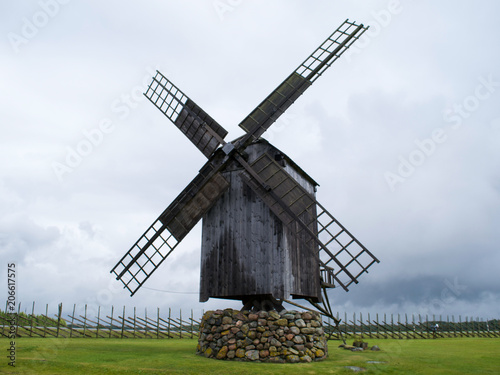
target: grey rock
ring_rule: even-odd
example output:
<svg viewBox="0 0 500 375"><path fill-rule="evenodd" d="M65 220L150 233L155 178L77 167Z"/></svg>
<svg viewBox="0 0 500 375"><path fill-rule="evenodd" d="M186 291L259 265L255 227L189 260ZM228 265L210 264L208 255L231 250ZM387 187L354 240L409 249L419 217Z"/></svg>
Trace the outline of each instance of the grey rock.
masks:
<svg viewBox="0 0 500 375"><path fill-rule="evenodd" d="M280 319L280 315L275 311L271 311L267 314L269 314L269 317L274 318L272 319L276 320Z"/></svg>
<svg viewBox="0 0 500 375"><path fill-rule="evenodd" d="M304 342L303 338L300 336L296 336L293 338L293 342L297 344L303 344Z"/></svg>
<svg viewBox="0 0 500 375"><path fill-rule="evenodd" d="M287 347L292 347L294 346L294 342L290 341L284 341L286 342L282 344Z"/></svg>
<svg viewBox="0 0 500 375"><path fill-rule="evenodd" d="M280 341L273 337L270 341L270 344L271 346L280 347L282 346L282 343Z"/></svg>
<svg viewBox="0 0 500 375"><path fill-rule="evenodd" d="M298 355L289 355L286 357L286 361L290 363L297 363L301 360L300 359Z"/></svg>
<svg viewBox="0 0 500 375"><path fill-rule="evenodd" d="M312 334L316 333L316 328L306 327L305 328L301 328L301 333L306 334Z"/></svg>
<svg viewBox="0 0 500 375"><path fill-rule="evenodd" d="M303 362L309 363L312 362L312 358L308 355L303 355L305 356L300 357L300 361Z"/></svg>
<svg viewBox="0 0 500 375"><path fill-rule="evenodd" d="M300 328L305 328L306 326L306 324L303 319L298 319L295 321L295 325Z"/></svg>
<svg viewBox="0 0 500 375"><path fill-rule="evenodd" d="M250 360L254 361L259 359L259 351L257 350L249 350L245 352L245 357Z"/></svg>
<svg viewBox="0 0 500 375"><path fill-rule="evenodd" d="M290 348L289 351L291 353L294 355L298 355L299 353L299 351L293 348Z"/></svg>

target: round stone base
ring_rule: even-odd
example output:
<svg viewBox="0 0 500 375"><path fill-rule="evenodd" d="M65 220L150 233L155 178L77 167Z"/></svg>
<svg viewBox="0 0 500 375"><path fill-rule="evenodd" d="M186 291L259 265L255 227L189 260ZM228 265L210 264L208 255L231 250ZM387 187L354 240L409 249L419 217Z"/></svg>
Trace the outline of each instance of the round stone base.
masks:
<svg viewBox="0 0 500 375"><path fill-rule="evenodd" d="M323 328L320 314L315 312L283 311L279 313L275 311L266 311L254 312L226 309L224 310L209 311L204 314L201 323L197 354L210 358L226 360L252 361L286 363L310 362L324 359L328 356L327 343Z"/></svg>

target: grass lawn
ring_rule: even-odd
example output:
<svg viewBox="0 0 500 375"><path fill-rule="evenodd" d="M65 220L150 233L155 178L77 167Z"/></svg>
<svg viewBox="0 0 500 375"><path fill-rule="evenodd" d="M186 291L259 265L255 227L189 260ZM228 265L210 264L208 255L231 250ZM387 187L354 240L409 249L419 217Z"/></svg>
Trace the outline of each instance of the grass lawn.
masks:
<svg viewBox="0 0 500 375"><path fill-rule="evenodd" d="M465 338L426 340L366 340L370 345L378 345L382 351L353 352L337 348L339 341L329 341L329 358L322 362L291 364L274 364L225 361L204 358L195 354L197 340L185 339L179 340L165 339L161 340L149 339L93 339L17 338L16 343L16 367L7 366L8 358L3 354L8 353L9 340L2 338L0 342L1 352L0 373L25 374L213 374L221 375L254 374L346 374L355 373L344 366L356 366L365 368L364 374L500 374L500 339ZM368 363L373 360L382 363Z"/></svg>

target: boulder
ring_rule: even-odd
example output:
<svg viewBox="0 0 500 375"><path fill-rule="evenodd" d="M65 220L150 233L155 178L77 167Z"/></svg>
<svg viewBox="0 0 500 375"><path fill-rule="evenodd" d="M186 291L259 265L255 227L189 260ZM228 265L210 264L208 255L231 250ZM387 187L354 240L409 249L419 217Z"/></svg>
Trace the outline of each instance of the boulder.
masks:
<svg viewBox="0 0 500 375"><path fill-rule="evenodd" d="M226 358L228 352L228 348L227 346L223 346L219 351L216 356L217 359L222 359Z"/></svg>
<svg viewBox="0 0 500 375"><path fill-rule="evenodd" d="M301 360L300 359L298 355L290 354L292 355L287 355L286 357L286 361L290 363L297 363Z"/></svg>
<svg viewBox="0 0 500 375"><path fill-rule="evenodd" d="M295 325L299 328L306 328L307 326L303 319L298 319L295 321Z"/></svg>
<svg viewBox="0 0 500 375"><path fill-rule="evenodd" d="M259 351L257 350L248 350L247 352L246 350L245 357L248 359L252 361L255 361L259 359Z"/></svg>

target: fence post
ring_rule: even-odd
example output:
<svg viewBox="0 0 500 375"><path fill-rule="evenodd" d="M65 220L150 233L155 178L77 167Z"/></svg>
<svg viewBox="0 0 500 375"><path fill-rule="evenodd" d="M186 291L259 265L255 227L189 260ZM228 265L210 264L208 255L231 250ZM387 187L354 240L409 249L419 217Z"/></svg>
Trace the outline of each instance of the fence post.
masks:
<svg viewBox="0 0 500 375"><path fill-rule="evenodd" d="M357 332L356 325L356 313L353 313L353 335L356 339Z"/></svg>
<svg viewBox="0 0 500 375"><path fill-rule="evenodd" d="M170 338L171 338L170 333L171 317L171 308L169 308L168 318L167 333L167 337Z"/></svg>
<svg viewBox="0 0 500 375"><path fill-rule="evenodd" d="M453 335L455 337L457 337L456 328L455 320L454 319L454 315L452 315L452 319Z"/></svg>
<svg viewBox="0 0 500 375"><path fill-rule="evenodd" d="M407 313L405 313L405 325L406 339L410 338L410 335L411 333L408 327L409 327L408 322Z"/></svg>
<svg viewBox="0 0 500 375"><path fill-rule="evenodd" d="M360 317L359 319L360 325L361 337L363 340L364 336L364 330L362 316L362 312L360 312L359 317Z"/></svg>
<svg viewBox="0 0 500 375"><path fill-rule="evenodd" d="M420 331L423 335L422 329L420 317L420 314L418 314L418 321L416 321L416 328L418 324L418 326ZM424 336L423 338L425 338Z"/></svg>
<svg viewBox="0 0 500 375"><path fill-rule="evenodd" d="M345 311L344 316L344 332L346 336L347 339L348 331L348 325L347 314Z"/></svg>
<svg viewBox="0 0 500 375"><path fill-rule="evenodd" d="M446 315L446 331L448 335L448 337L451 337L451 331L450 320L450 316L448 315Z"/></svg>
<svg viewBox="0 0 500 375"><path fill-rule="evenodd" d="M72 314L72 318L70 332L70 338L72 337L73 329L74 318L75 312L76 304L74 304L73 312Z"/></svg>
<svg viewBox="0 0 500 375"><path fill-rule="evenodd" d="M32 307L32 311L30 321L30 337L32 337L33 325L34 313L35 301L33 301Z"/></svg>
<svg viewBox="0 0 500 375"><path fill-rule="evenodd" d="M100 306L98 306L98 310L97 323L96 338L99 338L99 334L100 318Z"/></svg>
<svg viewBox="0 0 500 375"><path fill-rule="evenodd" d="M121 334L121 338L125 337L124 336L125 320L125 315L126 311L125 309L125 305L123 306L122 321Z"/></svg>
<svg viewBox="0 0 500 375"><path fill-rule="evenodd" d="M157 339L159 339L160 325L160 309L161 308L157 307Z"/></svg>
<svg viewBox="0 0 500 375"><path fill-rule="evenodd" d="M416 328L414 314L412 314L412 325L411 323L413 330L413 335L416 339L417 336L416 335Z"/></svg>
<svg viewBox="0 0 500 375"><path fill-rule="evenodd" d="M340 323L339 324L338 329L338 333L336 333L336 334L339 339L342 338L342 334L340 328ZM340 314L338 310L337 312L337 316L336 317L339 322L340 322L340 318Z"/></svg>
<svg viewBox="0 0 500 375"><path fill-rule="evenodd" d="M461 318L461 315L459 315L459 323L460 337L464 337L463 326Z"/></svg>
<svg viewBox="0 0 500 375"><path fill-rule="evenodd" d="M114 320L113 319L114 307L112 304L111 311L111 316L109 332L109 338L111 338L112 334L113 324Z"/></svg>
<svg viewBox="0 0 500 375"><path fill-rule="evenodd" d="M396 331L394 323L393 315L391 312L391 328L393 332L394 338L396 338L396 335L399 339L400 337L398 333L396 333Z"/></svg>
<svg viewBox="0 0 500 375"><path fill-rule="evenodd" d="M383 327L382 327L384 331L383 334L384 334L384 338L388 338L387 331L387 320L386 313L384 313L383 323Z"/></svg>
<svg viewBox="0 0 500 375"><path fill-rule="evenodd" d="M18 309L16 319L15 318L16 324L15 333L15 337L18 337L19 331L19 326L20 320L19 315L20 317L21 301L18 306Z"/></svg>
<svg viewBox="0 0 500 375"><path fill-rule="evenodd" d="M60 327L62 311L62 303L60 303L58 307L58 313L57 328L57 332L56 337L59 337Z"/></svg>
<svg viewBox="0 0 500 375"><path fill-rule="evenodd" d="M87 304L85 304L84 315L84 320L83 335L86 336L86 328L87 312Z"/></svg>
<svg viewBox="0 0 500 375"><path fill-rule="evenodd" d="M180 337L182 340L182 309L179 309L179 331Z"/></svg>
<svg viewBox="0 0 500 375"><path fill-rule="evenodd" d="M429 321L428 314L426 314L426 320L425 324L426 330L428 337L430 337L429 334Z"/></svg>
<svg viewBox="0 0 500 375"><path fill-rule="evenodd" d="M133 327L133 336L135 339L136 335L136 308L134 305L134 310Z"/></svg>
<svg viewBox="0 0 500 375"><path fill-rule="evenodd" d="M460 337L463 337L462 324L461 319L461 315L459 315L459 323Z"/></svg>
<svg viewBox="0 0 500 375"><path fill-rule="evenodd" d="M400 318L400 314L398 312L397 318L397 322L396 322L398 329L398 333L399 339L402 339L401 330L401 326L400 322L401 322Z"/></svg>
<svg viewBox="0 0 500 375"><path fill-rule="evenodd" d="M368 334L371 339L372 337L371 326L370 313L368 313L367 324L368 322Z"/></svg>
<svg viewBox="0 0 500 375"><path fill-rule="evenodd" d="M194 316L193 318L193 309L191 309L191 340L194 336L193 331L194 328L193 321Z"/></svg>
<svg viewBox="0 0 500 375"><path fill-rule="evenodd" d="M44 338L46 337L47 325L47 320L45 317L44 321L44 325L43 323L44 329ZM48 316L48 304L46 304L46 312L45 316Z"/></svg>

